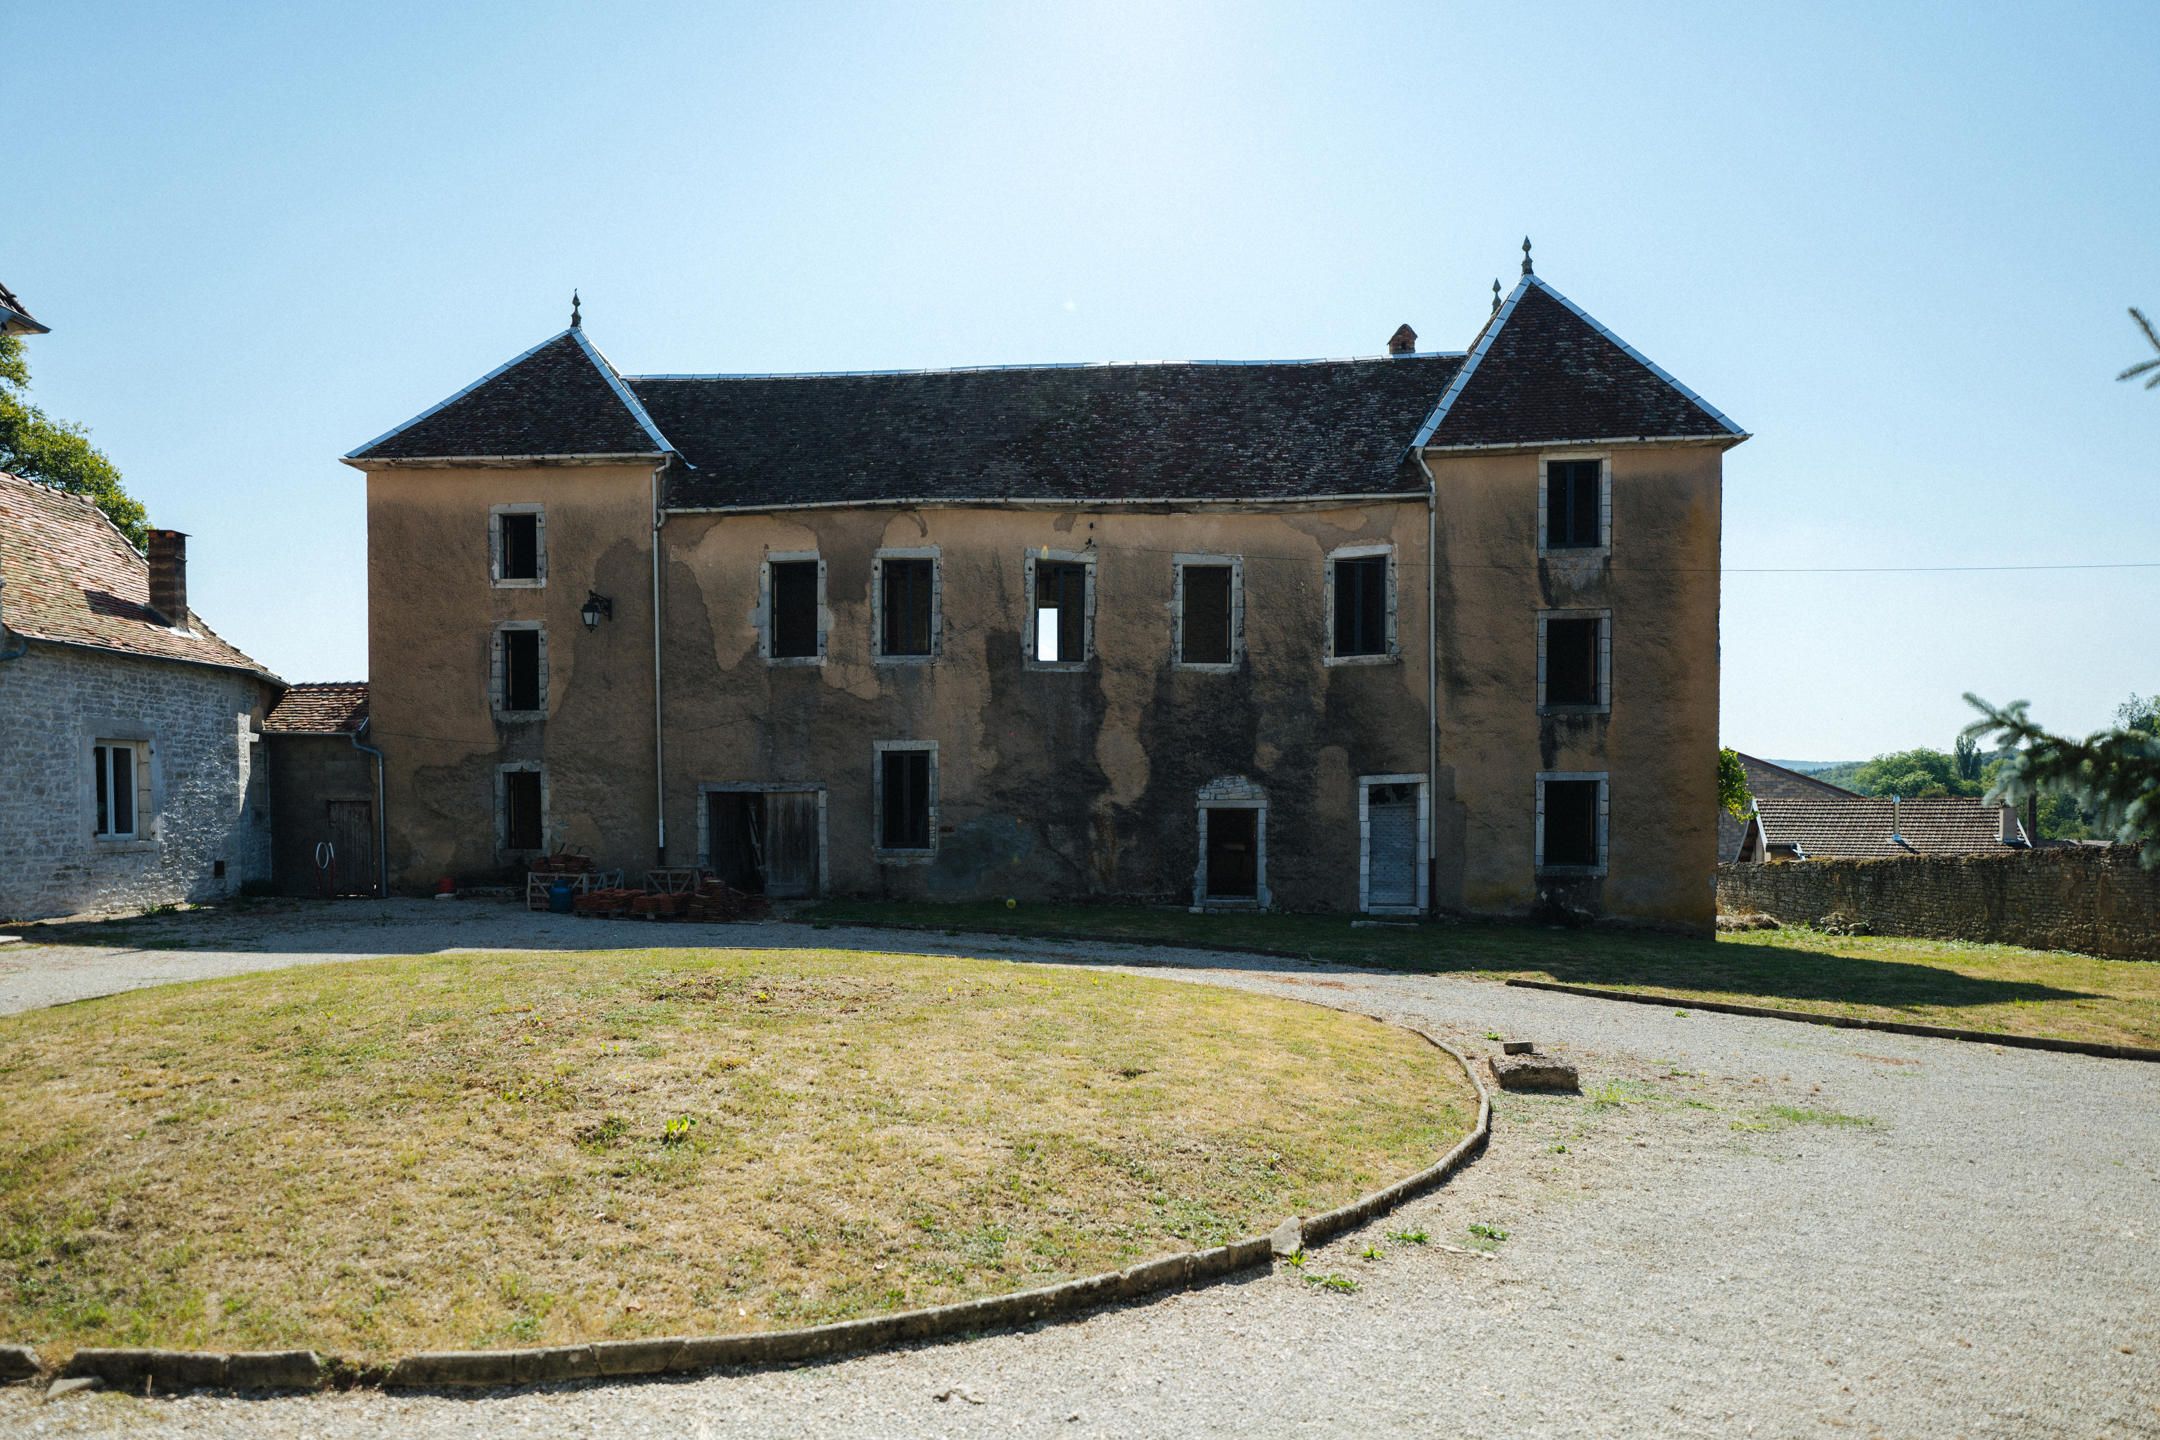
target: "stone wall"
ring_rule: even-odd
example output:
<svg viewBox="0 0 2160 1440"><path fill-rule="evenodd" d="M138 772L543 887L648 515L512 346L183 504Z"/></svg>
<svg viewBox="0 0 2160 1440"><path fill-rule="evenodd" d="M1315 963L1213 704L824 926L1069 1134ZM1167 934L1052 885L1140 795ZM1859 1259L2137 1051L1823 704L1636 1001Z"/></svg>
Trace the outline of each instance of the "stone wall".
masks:
<svg viewBox="0 0 2160 1440"><path fill-rule="evenodd" d="M2160 959L2160 870L2144 870L2134 847L2065 847L1980 855L1719 865L1717 905L1722 914L1765 913L1787 923L1812 924L1837 910L1864 920L1875 933L2002 943L2128 959Z"/></svg>
<svg viewBox="0 0 2160 1440"><path fill-rule="evenodd" d="M254 734L266 700L264 684L234 671L32 642L27 655L0 663L0 918L30 918L217 898L270 873L271 821ZM97 840L92 746L106 739L137 741L148 747L146 831L139 839Z"/></svg>

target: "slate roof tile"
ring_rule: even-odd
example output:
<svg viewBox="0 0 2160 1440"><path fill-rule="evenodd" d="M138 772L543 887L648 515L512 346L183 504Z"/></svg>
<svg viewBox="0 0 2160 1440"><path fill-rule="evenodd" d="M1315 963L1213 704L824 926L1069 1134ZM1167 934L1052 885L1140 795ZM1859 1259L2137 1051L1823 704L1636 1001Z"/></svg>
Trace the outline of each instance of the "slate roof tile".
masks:
<svg viewBox="0 0 2160 1440"><path fill-rule="evenodd" d="M173 630L149 602L149 564L94 505L83 499L13 475L0 472L0 625L33 639L90 646L119 653L227 667L273 678L260 664L213 633L192 609L187 619L188 634Z"/></svg>
<svg viewBox="0 0 2160 1440"><path fill-rule="evenodd" d="M657 456L670 450L610 365L575 327L526 352L411 421L353 452L355 460L390 460L598 455Z"/></svg>
<svg viewBox="0 0 2160 1440"><path fill-rule="evenodd" d="M284 693L266 717L263 726L265 734L330 735L357 734L366 724L368 692L367 682L298 683Z"/></svg>

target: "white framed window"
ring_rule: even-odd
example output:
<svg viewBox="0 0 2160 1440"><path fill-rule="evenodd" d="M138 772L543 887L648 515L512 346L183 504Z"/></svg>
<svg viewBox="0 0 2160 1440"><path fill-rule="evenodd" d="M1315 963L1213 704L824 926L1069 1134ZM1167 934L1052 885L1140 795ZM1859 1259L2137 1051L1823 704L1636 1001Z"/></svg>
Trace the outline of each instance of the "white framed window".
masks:
<svg viewBox="0 0 2160 1440"><path fill-rule="evenodd" d="M1397 636L1397 583L1395 549L1390 543L1339 547L1327 556L1324 590L1328 629L1326 665L1386 663L1399 659Z"/></svg>
<svg viewBox="0 0 2160 1440"><path fill-rule="evenodd" d="M1537 704L1540 714L1584 714L1609 712L1611 692L1611 610L1550 610L1537 613Z"/></svg>
<svg viewBox="0 0 2160 1440"><path fill-rule="evenodd" d="M547 565L544 505L520 502L493 506L490 511L489 530L490 573L492 584L499 588L538 588L546 585Z"/></svg>
<svg viewBox="0 0 2160 1440"><path fill-rule="evenodd" d="M874 743L875 767L873 779L873 849L880 859L895 863L924 862L935 856L938 832L939 788L938 745L933 741L880 741Z"/></svg>
<svg viewBox="0 0 2160 1440"><path fill-rule="evenodd" d="M1243 658L1244 605L1241 556L1181 553L1174 556L1173 621L1173 664L1180 669L1220 672L1236 670Z"/></svg>
<svg viewBox="0 0 2160 1440"><path fill-rule="evenodd" d="M498 853L509 856L541 854L547 849L548 780L542 763L533 760L501 764L496 771L496 836Z"/></svg>
<svg viewBox="0 0 2160 1440"><path fill-rule="evenodd" d="M1610 456L1605 452L1564 452L1539 455L1537 550L1538 555L1601 555L1611 553L1612 498Z"/></svg>
<svg viewBox="0 0 2160 1440"><path fill-rule="evenodd" d="M1267 909L1272 902L1267 880L1267 831L1268 799L1264 788L1239 776L1223 776L1200 788L1196 798L1197 851L1192 911L1225 909Z"/></svg>
<svg viewBox="0 0 2160 1440"><path fill-rule="evenodd" d="M1365 775L1358 778L1360 847L1359 906L1364 913L1391 915L1422 914L1429 902L1431 819L1426 777L1418 774Z"/></svg>
<svg viewBox="0 0 2160 1440"><path fill-rule="evenodd" d="M826 564L815 551L807 552L768 552L761 567L758 630L761 657L770 665L820 665L827 653Z"/></svg>
<svg viewBox="0 0 2160 1440"><path fill-rule="evenodd" d="M1607 772L1542 772L1536 778L1535 867L1540 875L1602 876L1607 873L1609 822L1609 785Z"/></svg>
<svg viewBox="0 0 2160 1440"><path fill-rule="evenodd" d="M122 842L148 839L155 830L149 743L137 738L98 738L90 745L92 834L101 842Z"/></svg>
<svg viewBox="0 0 2160 1440"><path fill-rule="evenodd" d="M547 638L543 621L509 621L495 627L490 644L490 693L492 709L499 718L535 719L544 716L546 710L548 673Z"/></svg>
<svg viewBox="0 0 2160 1440"><path fill-rule="evenodd" d="M879 549L872 563L872 650L874 664L924 664L934 662L941 650L941 557L937 547Z"/></svg>
<svg viewBox="0 0 2160 1440"><path fill-rule="evenodd" d="M1096 598L1096 554L1091 551L1059 551L1044 547L1028 551L1024 563L1024 587L1028 600L1023 641L1023 661L1030 669L1083 669L1093 657Z"/></svg>

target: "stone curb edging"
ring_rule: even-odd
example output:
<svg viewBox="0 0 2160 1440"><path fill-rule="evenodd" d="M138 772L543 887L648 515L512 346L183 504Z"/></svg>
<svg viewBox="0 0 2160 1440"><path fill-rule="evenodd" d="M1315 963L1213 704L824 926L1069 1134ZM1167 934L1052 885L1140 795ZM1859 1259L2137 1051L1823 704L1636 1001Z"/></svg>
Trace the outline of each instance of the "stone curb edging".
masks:
<svg viewBox="0 0 2160 1440"><path fill-rule="evenodd" d="M1437 1185L1482 1151L1490 1136L1491 1096L1469 1059L1456 1047L1413 1025L1402 1025L1456 1060L1479 1099L1474 1129L1428 1168L1318 1216L1285 1221L1276 1231L1205 1250L1179 1253L1110 1272L1017 1293L814 1327L737 1335L612 1341L530 1349L417 1353L365 1372L312 1351L204 1352L151 1349L79 1349L60 1373L60 1378L91 1377L114 1389L137 1392L217 1388L237 1390L318 1389L336 1380L400 1389L495 1387L678 1374L728 1366L784 1364L843 1356L910 1342L943 1339L1078 1315L1114 1302L1134 1300L1252 1268L1342 1233ZM0 1346L0 1379L28 1379L45 1373L33 1349Z"/></svg>
<svg viewBox="0 0 2160 1440"><path fill-rule="evenodd" d="M1860 1029L2112 1059L2160 1063L2160 1048L2005 1034L1910 1022L1892 1021L1791 1010L1729 1002L1702 1000L1680 995L1619 990L1535 979L1509 978L1506 985L1607 1000L1806 1023L1835 1028Z"/></svg>

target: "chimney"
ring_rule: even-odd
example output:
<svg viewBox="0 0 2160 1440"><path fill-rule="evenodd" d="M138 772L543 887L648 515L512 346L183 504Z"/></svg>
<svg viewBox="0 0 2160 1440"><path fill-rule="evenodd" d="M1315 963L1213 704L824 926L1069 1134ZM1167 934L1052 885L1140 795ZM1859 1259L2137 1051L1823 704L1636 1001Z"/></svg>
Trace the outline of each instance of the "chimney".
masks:
<svg viewBox="0 0 2160 1440"><path fill-rule="evenodd" d="M1901 810L1901 797L1893 793L1890 797L1892 804L1892 821L1889 843L1895 846L1905 847L1907 843L1901 833L1899 822Z"/></svg>
<svg viewBox="0 0 2160 1440"><path fill-rule="evenodd" d="M149 596L151 607L160 613L170 628L184 631L188 626L185 533L167 530L150 530L148 534Z"/></svg>
<svg viewBox="0 0 2160 1440"><path fill-rule="evenodd" d="M2005 803L1999 810L1999 838L2002 844L2013 846L2023 846L2028 842L2020 830L2015 808Z"/></svg>
<svg viewBox="0 0 2160 1440"><path fill-rule="evenodd" d="M1392 356L1415 354L1417 337L1411 326L1406 323L1399 326L1387 343L1388 353Z"/></svg>

